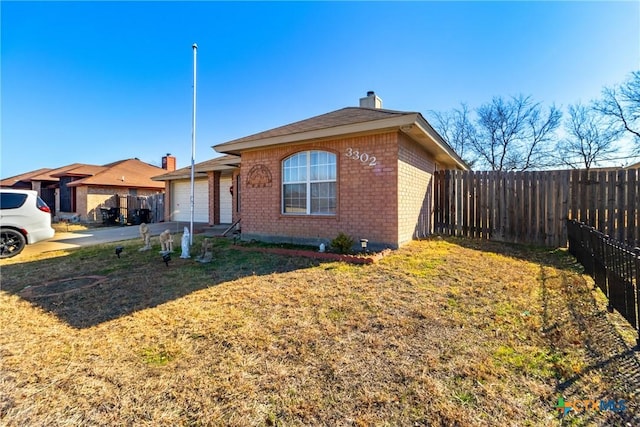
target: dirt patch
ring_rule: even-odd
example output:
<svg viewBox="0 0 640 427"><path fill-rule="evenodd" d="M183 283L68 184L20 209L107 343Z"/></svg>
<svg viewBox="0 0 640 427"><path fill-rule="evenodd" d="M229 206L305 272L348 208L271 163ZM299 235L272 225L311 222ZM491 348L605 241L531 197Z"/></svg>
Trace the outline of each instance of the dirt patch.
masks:
<svg viewBox="0 0 640 427"><path fill-rule="evenodd" d="M28 286L18 293L21 296L27 299L34 298L43 298L57 296L74 292L78 292L91 287L96 286L105 281L107 278L103 276L82 276L48 282L41 285L32 286Z"/></svg>
<svg viewBox="0 0 640 427"><path fill-rule="evenodd" d="M277 254L287 256L298 256L322 260L341 261L353 264L372 264L382 259L387 255L391 253L391 250L386 250L380 252L356 255L332 253L298 249L279 248L257 247L236 245L231 248L238 250Z"/></svg>

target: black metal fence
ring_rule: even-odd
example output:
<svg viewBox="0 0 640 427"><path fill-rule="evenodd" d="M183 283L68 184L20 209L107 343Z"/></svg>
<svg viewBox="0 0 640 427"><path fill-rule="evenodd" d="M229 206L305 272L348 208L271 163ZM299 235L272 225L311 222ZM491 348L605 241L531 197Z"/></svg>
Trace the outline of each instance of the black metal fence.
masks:
<svg viewBox="0 0 640 427"><path fill-rule="evenodd" d="M106 200L99 209L99 212L103 223L109 225L125 225L127 224L138 225L143 222L145 223L160 222L164 221L164 194L156 194L148 196L115 195Z"/></svg>
<svg viewBox="0 0 640 427"><path fill-rule="evenodd" d="M593 277L596 284L608 298L608 308L611 312L615 308L638 332L638 345L640 349L640 329L639 308L640 298L640 247L631 247L612 238L583 223L573 220L567 220L567 228L569 247L569 252L585 267L585 272Z"/></svg>

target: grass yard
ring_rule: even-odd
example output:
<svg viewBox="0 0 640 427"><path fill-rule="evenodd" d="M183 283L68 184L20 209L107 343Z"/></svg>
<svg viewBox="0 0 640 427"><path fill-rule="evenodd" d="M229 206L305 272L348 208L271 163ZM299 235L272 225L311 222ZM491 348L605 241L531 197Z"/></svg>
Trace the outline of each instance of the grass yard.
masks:
<svg viewBox="0 0 640 427"><path fill-rule="evenodd" d="M139 253L140 241L127 241L120 259L114 255L114 244L46 254L38 259L13 258L0 263L1 280L0 307L0 424L10 426L97 426L110 425L155 426L202 425L453 426L638 425L639 358L631 349L635 339L633 331L615 314L607 313L605 300L566 252L459 239L435 239L412 243L372 265L362 266L235 250L228 240L215 240L214 262L207 264L181 259L177 250L167 268L156 250ZM626 399L626 410L620 412L588 410L572 412L562 418L556 408L560 396L567 400Z"/></svg>

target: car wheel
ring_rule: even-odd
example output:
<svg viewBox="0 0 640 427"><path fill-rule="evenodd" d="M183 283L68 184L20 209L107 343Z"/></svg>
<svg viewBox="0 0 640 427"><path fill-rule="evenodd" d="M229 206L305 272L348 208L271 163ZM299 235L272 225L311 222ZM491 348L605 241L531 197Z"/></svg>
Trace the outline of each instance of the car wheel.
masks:
<svg viewBox="0 0 640 427"><path fill-rule="evenodd" d="M0 229L0 259L13 257L19 254L23 250L26 245L26 240L24 236L18 231L11 229Z"/></svg>

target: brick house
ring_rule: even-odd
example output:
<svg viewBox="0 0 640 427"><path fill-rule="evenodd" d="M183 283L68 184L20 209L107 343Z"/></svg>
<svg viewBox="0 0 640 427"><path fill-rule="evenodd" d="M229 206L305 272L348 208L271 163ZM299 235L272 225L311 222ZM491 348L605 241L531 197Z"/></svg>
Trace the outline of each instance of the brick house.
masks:
<svg viewBox="0 0 640 427"><path fill-rule="evenodd" d="M151 180L151 177L175 168L175 157L167 156L163 158L163 168L158 167L148 164L137 159L126 159L101 166L76 163L54 169L42 169L2 180L0 185L4 187L17 188L26 188L36 190L58 217L73 217L83 221L102 221L102 216L100 210L103 206L118 207L119 201L112 200L117 197L130 196L143 197L158 194L164 192L164 184Z"/></svg>
<svg viewBox="0 0 640 427"><path fill-rule="evenodd" d="M240 156L226 155L198 163L194 165L194 222L205 223L211 225L231 223L233 216L232 209L232 182L233 172L239 169ZM189 166L151 178L155 181L164 181L165 194L164 207L164 216L167 221L191 221L191 166Z"/></svg>
<svg viewBox="0 0 640 427"><path fill-rule="evenodd" d="M158 194L164 192L164 186L152 180L151 177L166 170L135 159L127 159L101 166L84 165L51 175L59 178L59 200L60 212L73 212L85 221L102 221L100 208L104 206L111 206L110 200L115 196L133 196L142 197Z"/></svg>
<svg viewBox="0 0 640 427"><path fill-rule="evenodd" d="M241 221L242 239L264 241L315 244L329 242L342 231L356 240L368 239L370 248L392 247L396 248L413 239L426 236L432 232L433 172L440 169L469 169L465 163L419 113L382 109L382 101L372 91L360 100L360 108L349 107L217 145L213 147L218 152L240 157L240 169L232 171L234 185L232 218Z"/></svg>

